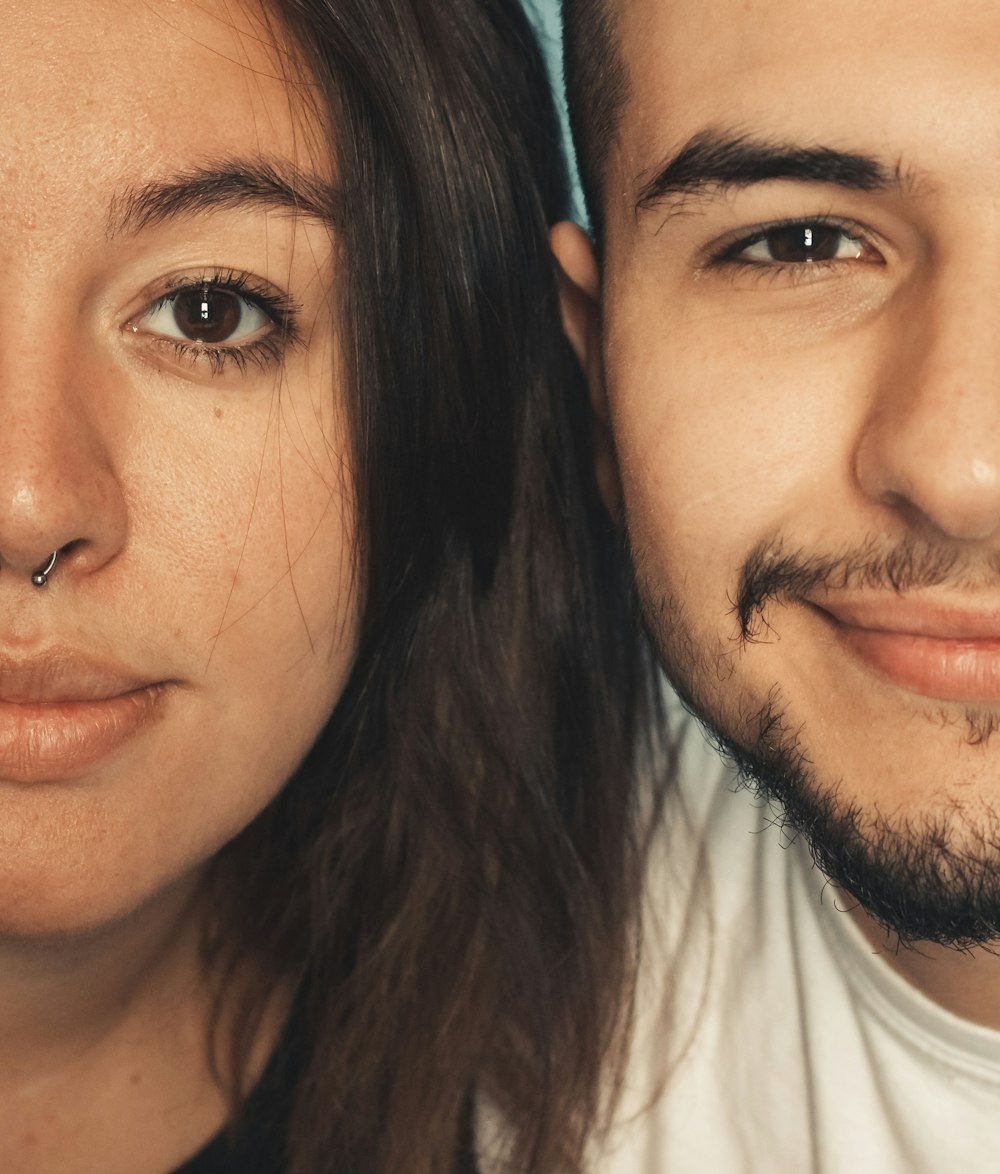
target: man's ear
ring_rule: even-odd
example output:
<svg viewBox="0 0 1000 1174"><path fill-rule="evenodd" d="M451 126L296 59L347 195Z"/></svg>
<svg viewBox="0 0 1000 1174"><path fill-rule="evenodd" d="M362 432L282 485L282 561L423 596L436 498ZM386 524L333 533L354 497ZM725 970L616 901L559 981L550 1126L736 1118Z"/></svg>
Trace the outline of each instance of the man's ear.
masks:
<svg viewBox="0 0 1000 1174"><path fill-rule="evenodd" d="M599 489L607 511L617 520L621 509L621 489L611 427L602 365L599 303L600 295L600 277L591 241L578 225L563 221L550 230L550 244L558 263L561 310L564 331L579 360L587 381L594 418L595 470Z"/></svg>

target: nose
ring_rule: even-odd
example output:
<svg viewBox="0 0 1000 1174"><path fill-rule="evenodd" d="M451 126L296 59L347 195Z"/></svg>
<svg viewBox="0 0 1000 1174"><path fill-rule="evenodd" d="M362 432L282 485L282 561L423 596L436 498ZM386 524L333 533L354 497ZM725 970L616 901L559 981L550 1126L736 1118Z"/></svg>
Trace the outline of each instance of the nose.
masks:
<svg viewBox="0 0 1000 1174"><path fill-rule="evenodd" d="M113 457L114 411L107 395L107 376L86 368L72 347L8 337L8 346L0 333L0 592L5 580L28 584L33 573L44 569L54 551L60 554L53 582L90 574L106 565L124 545L127 525L126 501Z"/></svg>
<svg viewBox="0 0 1000 1174"><path fill-rule="evenodd" d="M956 540L974 542L995 538L1000 531L1000 287L992 276L989 285L974 282L967 272L939 273L932 288L914 293L907 304L896 308L899 317L886 327L888 340L869 411L856 450L856 478L866 495L906 516L907 524Z"/></svg>

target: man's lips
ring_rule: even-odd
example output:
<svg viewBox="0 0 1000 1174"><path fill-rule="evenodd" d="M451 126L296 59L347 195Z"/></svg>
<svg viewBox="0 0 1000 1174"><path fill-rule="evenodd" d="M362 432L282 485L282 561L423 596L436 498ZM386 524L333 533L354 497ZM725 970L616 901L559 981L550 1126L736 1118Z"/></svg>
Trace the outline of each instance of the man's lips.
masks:
<svg viewBox="0 0 1000 1174"><path fill-rule="evenodd" d="M851 654L883 678L906 689L935 699L968 703L1000 703L1000 608L986 607L950 606L942 603L882 593L874 597L857 596L827 599L809 604L830 628L838 642Z"/></svg>
<svg viewBox="0 0 1000 1174"><path fill-rule="evenodd" d="M15 657L0 651L0 780L25 783L78 777L141 731L158 713L168 681L157 680L118 663L97 660L70 649L51 649L34 656Z"/></svg>

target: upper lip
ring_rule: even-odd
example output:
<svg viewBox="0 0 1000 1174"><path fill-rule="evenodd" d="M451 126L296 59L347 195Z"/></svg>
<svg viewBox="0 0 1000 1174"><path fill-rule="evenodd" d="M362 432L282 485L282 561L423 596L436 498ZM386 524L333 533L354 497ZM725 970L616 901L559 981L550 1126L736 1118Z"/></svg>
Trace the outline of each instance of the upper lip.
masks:
<svg viewBox="0 0 1000 1174"><path fill-rule="evenodd" d="M161 682L111 660L102 660L69 648L51 648L34 654L17 656L0 649L0 703L53 704L71 702L97 702L126 694Z"/></svg>
<svg viewBox="0 0 1000 1174"><path fill-rule="evenodd" d="M1000 598L985 603L949 603L924 597L900 595L882 591L875 594L856 593L811 599L806 601L843 625L872 631L964 641L983 640L1000 641Z"/></svg>

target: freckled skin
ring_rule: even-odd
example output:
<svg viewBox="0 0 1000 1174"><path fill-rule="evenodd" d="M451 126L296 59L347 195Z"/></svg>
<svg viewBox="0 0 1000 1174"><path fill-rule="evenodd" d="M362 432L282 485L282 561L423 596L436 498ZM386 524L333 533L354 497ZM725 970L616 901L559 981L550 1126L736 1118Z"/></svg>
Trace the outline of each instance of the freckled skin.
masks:
<svg viewBox="0 0 1000 1174"><path fill-rule="evenodd" d="M330 181L328 160L307 157L298 147L324 140L305 112L292 109L257 9L230 1L0 0L0 472L0 663L55 649L97 660L160 687L155 719L69 779L57 768L30 784L0 775L0 1169L18 1174L163 1174L194 1152L226 1121L228 1107L207 1065L206 1030L212 1010L201 945L200 877L206 863L276 796L331 714L354 658L359 601L354 592L354 500L334 329L329 310L333 244L326 224L280 211L232 208L164 221L137 232L109 232L110 212L132 193L226 158L266 156ZM199 291L234 273L253 291L232 322L250 321L242 364L176 337L170 291ZM249 1076L259 1073L282 1026L285 1006L279 996L251 1044ZM300 343L281 349L257 292L280 301ZM29 576L55 550L62 552L46 587L33 588ZM12 718L0 678L0 744Z"/></svg>
<svg viewBox="0 0 1000 1174"><path fill-rule="evenodd" d="M251 10L230 4L57 2L0 4L4 33L0 50L0 312L5 323L0 356L0 649L22 656L52 644L77 649L169 685L157 722L74 785L8 786L0 778L0 936L75 931L120 916L202 865L274 796L328 719L352 662L357 601L352 594L353 508L333 332L324 296L333 250L328 230L316 221L257 210L220 210L108 239L109 206L120 194L220 157L268 154L323 173L328 162L289 156L293 144L313 141L278 80ZM280 362L214 373L205 362L190 362L145 328L144 313L162 292L164 279L219 270L245 272L288 295L307 345L291 348ZM44 593L25 587L39 555L70 543Z"/></svg>

